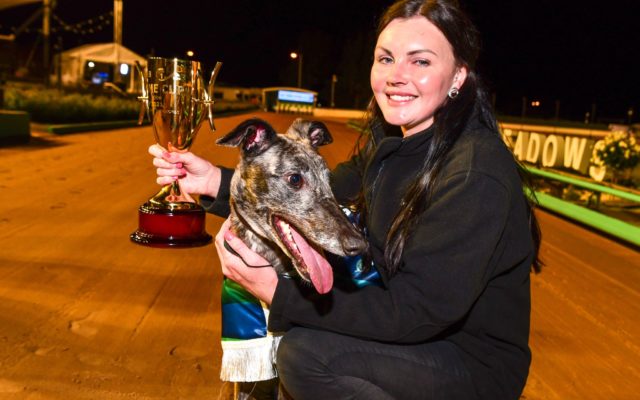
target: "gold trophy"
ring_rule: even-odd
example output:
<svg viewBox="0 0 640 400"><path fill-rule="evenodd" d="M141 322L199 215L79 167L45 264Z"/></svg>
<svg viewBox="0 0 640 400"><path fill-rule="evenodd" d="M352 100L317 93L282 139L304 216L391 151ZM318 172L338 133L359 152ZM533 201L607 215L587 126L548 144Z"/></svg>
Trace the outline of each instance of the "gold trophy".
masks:
<svg viewBox="0 0 640 400"><path fill-rule="evenodd" d="M213 85L222 64L218 62L213 69L209 83L205 86L200 63L196 61L155 57L147 59L147 73L143 73L141 65L137 65L142 79L141 108L139 121L140 125L146 116L151 122L156 142L169 151L187 152L206 117L211 128L215 132L213 118ZM132 241L139 244L160 247L189 247L205 245L211 241L211 236L205 231L205 210L196 203L188 193L182 192L177 182L164 187L138 209L139 222L138 229L130 235Z"/></svg>

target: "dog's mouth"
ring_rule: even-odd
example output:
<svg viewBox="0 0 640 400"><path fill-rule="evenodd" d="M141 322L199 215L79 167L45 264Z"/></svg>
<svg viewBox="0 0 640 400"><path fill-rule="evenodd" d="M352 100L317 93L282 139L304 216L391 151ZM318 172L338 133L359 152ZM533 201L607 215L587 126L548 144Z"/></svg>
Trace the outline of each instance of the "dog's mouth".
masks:
<svg viewBox="0 0 640 400"><path fill-rule="evenodd" d="M318 293L323 294L328 292L333 287L333 271L330 265L321 252L316 250L292 225L282 218L274 214L272 219L275 230L281 241L287 248L291 256L294 266L302 278L311 282Z"/></svg>

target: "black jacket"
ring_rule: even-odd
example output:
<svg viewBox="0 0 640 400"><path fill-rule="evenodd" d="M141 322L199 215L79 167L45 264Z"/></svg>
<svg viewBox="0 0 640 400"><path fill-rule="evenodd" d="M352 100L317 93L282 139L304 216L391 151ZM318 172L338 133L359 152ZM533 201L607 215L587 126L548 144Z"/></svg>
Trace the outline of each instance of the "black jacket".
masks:
<svg viewBox="0 0 640 400"><path fill-rule="evenodd" d="M367 226L373 258L384 279L385 287L369 286L357 291L334 289L327 295L319 296L291 279L280 279L270 310L269 327L270 331L285 331L294 325L307 326L378 341L409 344L433 340L448 340L460 347L480 397L484 399L516 399L524 388L531 358L528 342L530 311L529 273L534 253L532 238L528 226L528 210L514 159L498 135L477 121L471 123L451 149L430 206L420 218L406 243L399 272L390 279L384 273L382 256L387 233L403 194L422 164L432 132L428 130L406 138L386 136L374 128L377 147L371 159L364 163L356 157L338 166L332 173L332 187L339 202L353 199L362 186L368 211ZM226 190L221 190L218 200L205 199L204 204L210 211L223 206ZM223 173L223 182L230 178L230 171Z"/></svg>

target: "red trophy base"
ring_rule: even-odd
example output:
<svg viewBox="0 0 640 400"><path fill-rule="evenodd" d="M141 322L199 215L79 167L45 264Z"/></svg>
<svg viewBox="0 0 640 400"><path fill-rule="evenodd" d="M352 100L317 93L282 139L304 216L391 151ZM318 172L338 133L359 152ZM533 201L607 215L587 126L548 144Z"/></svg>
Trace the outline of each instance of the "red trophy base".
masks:
<svg viewBox="0 0 640 400"><path fill-rule="evenodd" d="M212 241L212 236L205 231L205 210L199 207L188 209L163 209L154 207L144 204L138 209L139 221L139 229L130 235L130 239L134 242L143 245L158 247L195 247L205 245Z"/></svg>

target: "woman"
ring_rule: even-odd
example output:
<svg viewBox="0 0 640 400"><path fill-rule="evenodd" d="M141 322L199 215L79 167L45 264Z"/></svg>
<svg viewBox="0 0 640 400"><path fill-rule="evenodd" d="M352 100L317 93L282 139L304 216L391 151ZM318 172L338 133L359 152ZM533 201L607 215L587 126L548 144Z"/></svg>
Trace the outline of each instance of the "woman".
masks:
<svg viewBox="0 0 640 400"><path fill-rule="evenodd" d="M363 151L332 171L332 187L337 199L344 203L358 199L370 246L370 255L384 282L383 287L372 285L356 291L343 291L336 287L326 296L311 295L294 280L278 277L271 268L251 269L222 246L225 240L248 264L262 265L265 261L242 244L224 225L215 239L224 274L270 305L269 329L286 332L278 350L277 367L284 387L294 399L517 399L525 386L531 357L528 345L530 303L529 280L530 267L539 268L537 254L539 235L533 212L523 192L518 166L501 138L474 68L478 54L478 34L454 0L401 0L391 6L381 19L371 72L372 99L369 122L371 134ZM163 154L152 146L162 185L179 176L187 191L205 194L202 201L212 211L224 212L230 171L219 169L193 155Z"/></svg>

